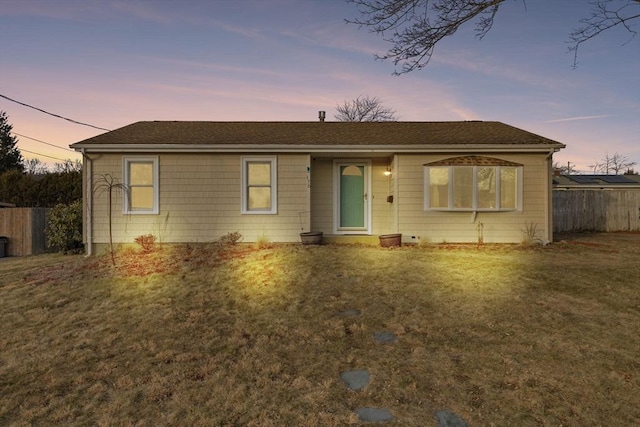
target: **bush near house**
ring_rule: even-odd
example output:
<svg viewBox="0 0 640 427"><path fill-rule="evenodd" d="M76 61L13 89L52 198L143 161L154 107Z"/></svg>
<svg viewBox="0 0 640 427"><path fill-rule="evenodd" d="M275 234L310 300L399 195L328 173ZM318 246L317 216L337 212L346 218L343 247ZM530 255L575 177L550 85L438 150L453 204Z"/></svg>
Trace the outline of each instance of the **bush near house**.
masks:
<svg viewBox="0 0 640 427"><path fill-rule="evenodd" d="M82 200L77 200L69 205L63 204L56 205L50 212L47 227L47 247L54 248L64 253L71 253L80 252L83 248L82 221Z"/></svg>
<svg viewBox="0 0 640 427"><path fill-rule="evenodd" d="M22 224L30 219L23 213L12 215L13 222L6 225L5 233L14 243L18 241L40 242L32 248L31 243L14 246L22 248L13 254L27 255L44 251L45 240L47 247L65 252L73 252L82 248L82 172L77 165L69 162L57 165L54 172L38 173L25 173L20 170L14 169L0 173L0 202L10 203L19 208L55 208L51 218L52 224L33 223L32 228L22 230ZM13 235L8 230L14 230ZM50 232L46 237L46 230ZM47 222L49 217L47 213Z"/></svg>

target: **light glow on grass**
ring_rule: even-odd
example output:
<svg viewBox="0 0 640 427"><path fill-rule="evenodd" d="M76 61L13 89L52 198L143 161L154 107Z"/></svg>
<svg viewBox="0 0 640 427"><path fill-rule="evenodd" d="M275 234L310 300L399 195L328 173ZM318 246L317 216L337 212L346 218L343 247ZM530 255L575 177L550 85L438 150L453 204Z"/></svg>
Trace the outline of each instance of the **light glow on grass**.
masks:
<svg viewBox="0 0 640 427"><path fill-rule="evenodd" d="M276 249L268 247L251 251L245 254L241 258L232 261L234 268L233 273L229 278L231 282L230 286L232 291L239 299L247 302L251 305L259 306L268 305L279 305L281 301L286 300L291 296L292 292L297 292L294 288L297 280L302 280L299 276L301 271L304 277L304 269L299 265L295 254L298 248L284 246Z"/></svg>
<svg viewBox="0 0 640 427"><path fill-rule="evenodd" d="M98 266L96 268L105 268L109 270L113 279L111 291L116 295L122 295L135 300L148 295L170 292L166 288L171 282L165 280L165 276L175 274L181 270L181 263L185 257L184 248L178 245L170 245L162 246L156 245L152 251L144 251L139 247L126 247L116 252L116 262L115 266L109 264ZM104 264L109 260L103 259L95 259L95 264Z"/></svg>
<svg viewBox="0 0 640 427"><path fill-rule="evenodd" d="M496 249L485 252L471 248L470 250L457 251L435 250L430 253L430 261L433 266L433 271L447 287L463 291L477 297L498 298L502 295L508 296L523 289L523 285L519 280L532 268L536 268L531 263L531 254L515 251L503 251Z"/></svg>
<svg viewBox="0 0 640 427"><path fill-rule="evenodd" d="M636 377L639 329L638 296L640 244L622 241L596 245L556 244L545 247L406 247L390 250L377 247L279 245L261 249L246 245L220 247L177 245L171 252L163 250L146 258L140 270L126 269L126 257L113 269L108 258L35 256L25 269L14 268L12 259L0 261L0 375L2 383L0 418L2 424L87 425L131 424L344 426L355 422L352 409L370 404L391 409L402 426L421 426L441 408L450 408L472 425L604 425L615 419L622 425L634 425L640 405L640 379ZM373 380L360 394L345 390L338 373L359 367L368 369ZM374 333L391 330L398 339L392 344L375 344ZM340 314L356 308L358 315Z"/></svg>

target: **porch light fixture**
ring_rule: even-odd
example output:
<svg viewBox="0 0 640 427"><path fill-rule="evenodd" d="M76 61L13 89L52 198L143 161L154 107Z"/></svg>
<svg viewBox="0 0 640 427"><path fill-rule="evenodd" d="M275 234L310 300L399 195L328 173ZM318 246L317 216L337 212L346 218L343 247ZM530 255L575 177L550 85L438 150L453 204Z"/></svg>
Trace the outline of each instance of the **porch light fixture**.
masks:
<svg viewBox="0 0 640 427"><path fill-rule="evenodd" d="M384 173L384 175L388 177L392 175L392 171L391 171L390 167L387 167L387 168Z"/></svg>

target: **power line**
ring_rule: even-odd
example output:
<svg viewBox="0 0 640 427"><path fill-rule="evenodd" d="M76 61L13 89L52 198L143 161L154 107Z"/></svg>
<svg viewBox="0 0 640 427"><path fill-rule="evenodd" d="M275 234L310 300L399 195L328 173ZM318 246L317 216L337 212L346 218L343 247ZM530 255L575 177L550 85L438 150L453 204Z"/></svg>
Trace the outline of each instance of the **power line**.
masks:
<svg viewBox="0 0 640 427"><path fill-rule="evenodd" d="M14 132L13 133L13 134L18 136L32 140L43 144L51 146L57 148L73 152L75 152L74 150L67 148L59 146L39 140L38 139L27 136Z"/></svg>
<svg viewBox="0 0 640 427"><path fill-rule="evenodd" d="M20 149L20 151L25 152L36 155L44 157L52 158L53 159L63 161L70 160L68 159L62 159L57 157L46 155L39 153L33 152L28 150Z"/></svg>
<svg viewBox="0 0 640 427"><path fill-rule="evenodd" d="M81 122L49 112L44 110L22 102L16 100L8 97L4 95L0 94L0 97L6 99L10 101L36 110L49 115L68 121L72 123L90 127L94 128L99 130L110 131L110 129L108 129Z"/></svg>

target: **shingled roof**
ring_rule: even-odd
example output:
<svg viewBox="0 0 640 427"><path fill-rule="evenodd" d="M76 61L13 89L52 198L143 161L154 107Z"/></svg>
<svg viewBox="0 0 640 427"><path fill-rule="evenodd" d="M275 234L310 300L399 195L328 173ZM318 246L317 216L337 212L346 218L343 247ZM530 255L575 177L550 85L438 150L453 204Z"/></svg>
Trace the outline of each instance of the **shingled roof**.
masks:
<svg viewBox="0 0 640 427"><path fill-rule="evenodd" d="M191 146L213 147L220 146L257 146L265 148L294 146L319 147L364 147L427 146L471 145L476 146L522 146L559 149L565 147L561 143L500 122L466 121L458 122L250 122L161 121L142 121L70 145L73 149L128 148L152 148Z"/></svg>

